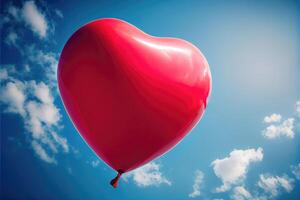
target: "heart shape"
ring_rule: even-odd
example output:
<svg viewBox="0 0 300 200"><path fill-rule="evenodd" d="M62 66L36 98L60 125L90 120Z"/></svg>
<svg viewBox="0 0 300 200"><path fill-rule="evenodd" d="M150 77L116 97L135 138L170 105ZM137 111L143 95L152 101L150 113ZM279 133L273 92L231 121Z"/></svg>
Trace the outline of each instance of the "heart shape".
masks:
<svg viewBox="0 0 300 200"><path fill-rule="evenodd" d="M134 169L161 155L176 145L195 125L201 117L205 109L211 89L211 78L209 65L199 49L184 40L172 38L158 38L146 34L129 23L116 19L100 19L83 26L73 34L64 47L59 61L58 72L58 82L60 93L66 109L70 117L81 135L95 152L99 156L110 166L121 174Z"/></svg>

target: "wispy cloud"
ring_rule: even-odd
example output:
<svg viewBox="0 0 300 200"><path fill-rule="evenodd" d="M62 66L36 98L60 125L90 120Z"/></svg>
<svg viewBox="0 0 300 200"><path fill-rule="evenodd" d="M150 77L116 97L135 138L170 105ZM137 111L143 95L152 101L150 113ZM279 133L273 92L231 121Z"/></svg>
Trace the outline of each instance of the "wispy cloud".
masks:
<svg viewBox="0 0 300 200"><path fill-rule="evenodd" d="M34 33L38 34L40 38L45 38L47 34L48 27L48 23L44 14L39 10L34 2L35 1L28 1L24 3L24 4L21 11L22 15L23 18L25 22L31 29Z"/></svg>
<svg viewBox="0 0 300 200"><path fill-rule="evenodd" d="M124 174L123 177L126 181L128 178L132 178L136 185L140 187L157 186L161 185L162 184L171 185L171 183L167 178L163 176L162 172L160 171L161 165L158 164L154 162L151 162L135 170Z"/></svg>
<svg viewBox="0 0 300 200"><path fill-rule="evenodd" d="M58 57L58 55L52 52L45 52L36 48L35 46L28 46L30 47L26 48L26 54L29 61L34 64L39 66L45 70L46 80L51 86L52 87L56 87L57 85L56 79L57 75Z"/></svg>
<svg viewBox="0 0 300 200"><path fill-rule="evenodd" d="M12 5L10 5L7 10L8 14L14 18L14 19L19 20L20 20L21 13L19 12L21 12L20 9Z"/></svg>
<svg viewBox="0 0 300 200"><path fill-rule="evenodd" d="M7 15L5 16L5 20L6 19L4 23L8 23L9 22L11 26L15 23L19 24L20 25L24 24L30 30L41 39L45 39L49 34L49 32L53 31L55 27L52 27L53 23L53 21L48 19L44 11L40 8L38 6L35 2L36 1L24 1L20 7L14 6L16 5L11 4L8 7L6 11ZM10 33L17 34L16 32L12 31ZM9 41L13 41L13 40L12 36ZM59 15L62 15L61 11ZM12 44L16 44L14 43L9 43ZM14 30L16 29L12 29L10 30ZM56 13L55 10L54 13Z"/></svg>
<svg viewBox="0 0 300 200"><path fill-rule="evenodd" d="M50 88L43 82L36 83L36 81L21 81L13 77L3 68L1 74L5 74L1 82L0 93L2 97L0 100L6 107L5 111L18 114L22 117L26 129L30 134L32 148L39 157L46 162L51 163L56 163L55 156L59 151L61 149L64 153L69 153L69 146L66 138L60 136L57 132L60 128L61 115L58 108L54 104L54 97L52 96Z"/></svg>
<svg viewBox="0 0 300 200"><path fill-rule="evenodd" d="M273 198L278 196L279 195L281 190L283 190L287 192L291 192L293 189L293 179L289 178L287 175L281 176L273 176L264 174L260 174L260 179L257 184L258 184L259 187L263 189L265 193L269 195L269 198Z"/></svg>
<svg viewBox="0 0 300 200"><path fill-rule="evenodd" d="M212 162L212 164L215 175L221 179L223 183L223 185L217 188L216 187L216 192L223 192L228 191L231 187L232 185L240 183L243 181L247 173L249 165L253 162L257 162L262 161L263 157L263 151L262 147L257 149L237 150L233 150L229 155L229 156L222 159L217 159Z"/></svg>
<svg viewBox="0 0 300 200"><path fill-rule="evenodd" d="M299 118L300 116L300 101L297 101L296 104L296 112Z"/></svg>
<svg viewBox="0 0 300 200"><path fill-rule="evenodd" d="M99 166L100 162L99 160L93 160L90 162L91 166L95 168Z"/></svg>
<svg viewBox="0 0 300 200"><path fill-rule="evenodd" d="M63 18L64 17L62 11L58 9L55 9L54 11L57 16L61 18Z"/></svg>
<svg viewBox="0 0 300 200"><path fill-rule="evenodd" d="M19 37L16 32L12 31L10 31L7 35L5 41L6 44L9 45L13 46L18 47L17 42L20 38Z"/></svg>
<svg viewBox="0 0 300 200"><path fill-rule="evenodd" d="M262 174L259 176L259 180L256 184L257 189L255 189L254 190L252 194L243 186L238 186L234 188L230 197L234 200L263 200L274 199L278 197L282 192L288 192L288 193L292 191L294 187L293 184L294 180L287 176L288 175L278 176L272 176L268 174ZM260 189L261 190L257 190L259 187Z"/></svg>
<svg viewBox="0 0 300 200"><path fill-rule="evenodd" d="M0 81L4 80L8 78L8 74L6 69L0 69Z"/></svg>
<svg viewBox="0 0 300 200"><path fill-rule="evenodd" d="M233 194L231 196L232 199L235 200L240 200L253 199L251 194L245 187L241 186L238 186L233 189Z"/></svg>
<svg viewBox="0 0 300 200"><path fill-rule="evenodd" d="M31 143L33 149L38 156L44 161L48 163L57 163L57 162L54 157L50 157L46 152L46 150L42 147L40 143L39 143L35 140L34 139Z"/></svg>
<svg viewBox="0 0 300 200"><path fill-rule="evenodd" d="M300 163L297 164L299 165L291 165L291 170L295 177L299 180L300 180Z"/></svg>
<svg viewBox="0 0 300 200"><path fill-rule="evenodd" d="M203 184L204 175L202 171L198 170L196 170L195 173L195 177L193 186L193 190L189 195L189 197L194 198L201 195L200 189L202 182Z"/></svg>
<svg viewBox="0 0 300 200"><path fill-rule="evenodd" d="M68 141L57 132L61 130L61 116L60 111L54 103L56 92L56 73L58 61L58 55L50 51L47 51L45 47L41 49L37 49L35 44L28 44L26 40L22 40L22 36L24 35L23 28L27 27L32 32L41 39L45 39L54 29L53 22L50 17L48 20L45 12L48 9L45 5L42 10L35 1L26 1L17 6L10 2L5 12L5 24L8 31L5 38L5 43L9 46L15 47L20 52L20 62L17 70L6 66L0 71L1 81L1 103L5 105L5 112L18 114L23 118L25 130L29 133L31 141L31 146L37 156L46 162L51 163L57 163L56 156L59 152L69 153L69 147ZM15 29L19 31L17 35ZM32 80L33 76L36 80Z"/></svg>

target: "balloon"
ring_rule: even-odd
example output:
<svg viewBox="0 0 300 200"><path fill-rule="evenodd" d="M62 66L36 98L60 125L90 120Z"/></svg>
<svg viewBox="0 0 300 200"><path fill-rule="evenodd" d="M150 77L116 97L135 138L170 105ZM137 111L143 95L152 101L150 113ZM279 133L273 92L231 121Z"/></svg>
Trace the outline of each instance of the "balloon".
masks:
<svg viewBox="0 0 300 200"><path fill-rule="evenodd" d="M80 134L99 157L119 173L111 183L115 188L122 173L127 172L143 165L169 150L182 140L196 124L200 119L205 109L211 89L211 76L209 66L205 58L198 48L186 41L180 39L152 37L127 22L116 19L107 18L94 21L85 25L75 32L64 46L59 62L58 71L58 86L65 107L70 117Z"/></svg>

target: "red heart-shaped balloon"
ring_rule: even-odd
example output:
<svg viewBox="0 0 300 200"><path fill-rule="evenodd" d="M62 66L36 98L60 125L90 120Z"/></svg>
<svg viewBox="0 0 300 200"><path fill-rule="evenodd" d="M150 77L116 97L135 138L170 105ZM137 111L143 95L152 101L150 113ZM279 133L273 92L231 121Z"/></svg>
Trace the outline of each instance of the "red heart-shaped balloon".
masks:
<svg viewBox="0 0 300 200"><path fill-rule="evenodd" d="M123 21L116 19L100 19L83 26L73 34L66 44L61 54L58 70L58 83L61 96L68 113L81 135L96 153L110 166L121 174L134 169L148 162L174 147L192 128L198 121L204 112L211 89L211 78L209 66L205 58L197 48L184 40L172 38L159 38L148 35L137 28Z"/></svg>

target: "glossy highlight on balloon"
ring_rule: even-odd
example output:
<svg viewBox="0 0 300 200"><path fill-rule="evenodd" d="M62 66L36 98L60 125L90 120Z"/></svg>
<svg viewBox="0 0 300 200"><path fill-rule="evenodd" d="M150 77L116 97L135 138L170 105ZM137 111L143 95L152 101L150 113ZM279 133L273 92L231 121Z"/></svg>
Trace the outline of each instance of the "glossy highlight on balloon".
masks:
<svg viewBox="0 0 300 200"><path fill-rule="evenodd" d="M108 18L94 21L83 26L73 34L64 47L59 61L58 72L58 84L60 93L66 109L72 121L83 138L101 159L118 172L118 176L143 165L169 150L182 140L201 118L206 107L211 89L211 76L208 63L198 48L186 41L174 38L162 38L150 36L129 23L121 20Z"/></svg>

